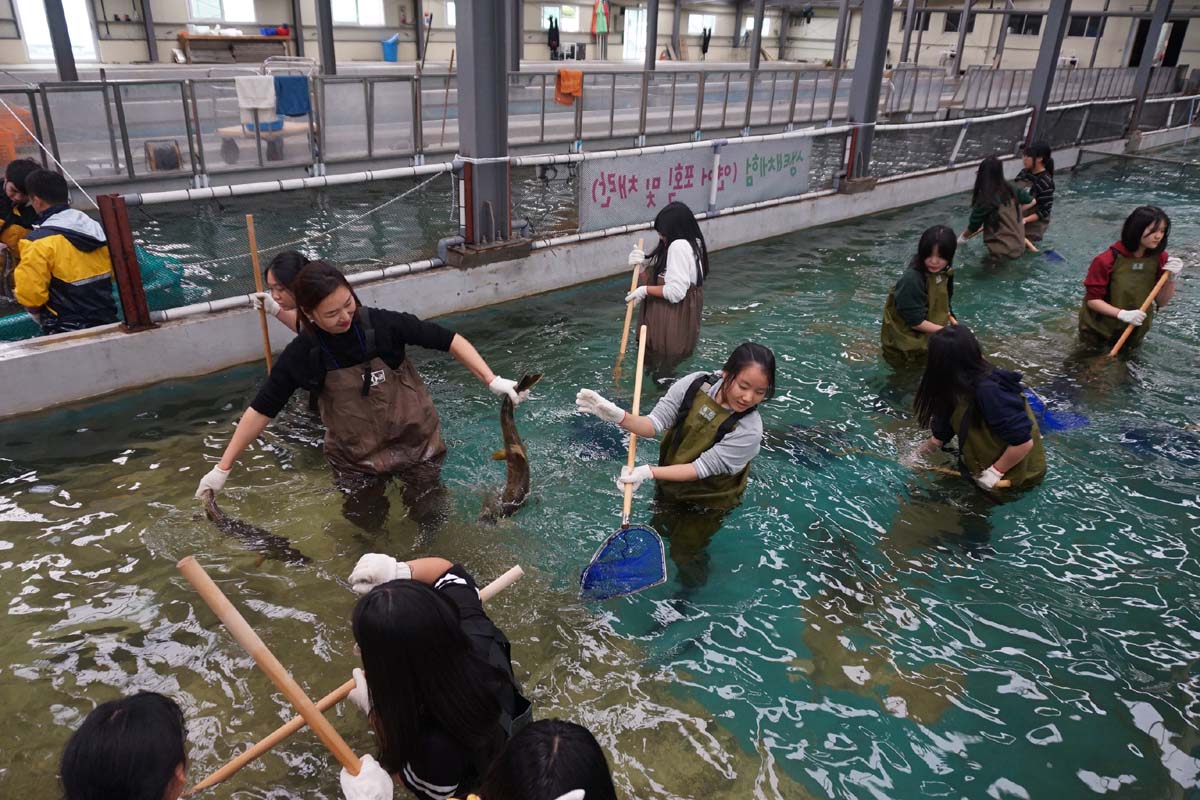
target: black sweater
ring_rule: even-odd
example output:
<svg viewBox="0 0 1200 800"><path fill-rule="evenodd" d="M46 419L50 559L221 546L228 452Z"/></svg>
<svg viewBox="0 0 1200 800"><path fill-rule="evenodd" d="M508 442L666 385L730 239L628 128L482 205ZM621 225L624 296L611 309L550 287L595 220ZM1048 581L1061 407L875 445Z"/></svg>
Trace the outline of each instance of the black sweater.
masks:
<svg viewBox="0 0 1200 800"><path fill-rule="evenodd" d="M997 437L1010 446L1020 445L1032 439L1032 423L1025 411L1026 402L1020 382L1021 374L1010 370L995 368L977 384L975 391L975 401L983 420ZM931 425L932 435L944 443L953 438L958 432L952 428L950 420L934 418Z"/></svg>

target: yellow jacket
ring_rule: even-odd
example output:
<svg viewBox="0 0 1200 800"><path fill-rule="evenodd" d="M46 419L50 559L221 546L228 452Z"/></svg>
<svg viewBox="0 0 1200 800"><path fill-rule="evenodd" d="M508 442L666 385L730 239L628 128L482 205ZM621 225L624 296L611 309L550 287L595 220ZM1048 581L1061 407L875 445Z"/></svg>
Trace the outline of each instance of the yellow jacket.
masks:
<svg viewBox="0 0 1200 800"><path fill-rule="evenodd" d="M1 224L0 231L0 243L7 245L11 260L15 263L20 259L19 242L32 230L34 213L29 206L21 207L15 205Z"/></svg>
<svg viewBox="0 0 1200 800"><path fill-rule="evenodd" d="M14 292L16 301L29 308L44 308L41 327L48 333L84 328L118 321L112 290L111 262L103 230L99 224L80 211L61 206L47 210L35 229L19 242L20 262L14 271Z"/></svg>

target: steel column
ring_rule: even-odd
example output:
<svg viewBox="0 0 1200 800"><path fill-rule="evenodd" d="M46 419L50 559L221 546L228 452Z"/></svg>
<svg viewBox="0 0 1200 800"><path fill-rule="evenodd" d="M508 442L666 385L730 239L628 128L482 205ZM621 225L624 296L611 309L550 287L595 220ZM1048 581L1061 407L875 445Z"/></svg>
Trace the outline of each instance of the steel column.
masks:
<svg viewBox="0 0 1200 800"><path fill-rule="evenodd" d="M791 25L792 15L786 8L782 11L779 39L778 60L782 61L786 60L786 56L788 33Z"/></svg>
<svg viewBox="0 0 1200 800"><path fill-rule="evenodd" d="M1137 131L1146 98L1150 87L1155 51L1164 25L1169 17L1173 0L1156 0L1153 13L1142 48L1135 78L1132 95L1136 99L1130 120L1128 132L1132 133Z"/></svg>
<svg viewBox="0 0 1200 800"><path fill-rule="evenodd" d="M314 0L316 10L321 71L323 75L336 75L337 70L332 19L331 0Z"/></svg>
<svg viewBox="0 0 1200 800"><path fill-rule="evenodd" d="M423 0L414 0L415 28L415 38L416 52L415 61L423 64L426 47L426 42L427 30L425 26Z"/></svg>
<svg viewBox="0 0 1200 800"><path fill-rule="evenodd" d="M506 4L508 11L506 15L507 31L507 53L508 71L513 72L520 72L520 67L522 55L523 37L523 0L507 0Z"/></svg>
<svg viewBox="0 0 1200 800"><path fill-rule="evenodd" d="M71 82L78 81L78 75L63 7L62 0L44 0L47 22L59 78L63 82Z"/></svg>
<svg viewBox="0 0 1200 800"><path fill-rule="evenodd" d="M142 21L148 56L148 60L152 62L157 62L159 58L153 18L150 0L139 0L139 9Z"/></svg>
<svg viewBox="0 0 1200 800"><path fill-rule="evenodd" d="M732 45L735 49L741 46L742 29L744 17L743 0L734 0L735 10L735 21L733 39ZM682 0L677 1L682 2Z"/></svg>
<svg viewBox="0 0 1200 800"><path fill-rule="evenodd" d="M680 26L682 14L683 0L674 0L673 4L672 25L670 43L675 59L682 60L680 33Z"/></svg>
<svg viewBox="0 0 1200 800"><path fill-rule="evenodd" d="M898 63L905 63L909 62L910 47L912 32L915 24L916 4L916 0L908 0L906 14L900 57Z"/></svg>
<svg viewBox="0 0 1200 800"><path fill-rule="evenodd" d="M458 80L459 139L461 152L468 162L464 171L468 200L465 210L467 243L473 245L509 239L511 235L511 220L509 171L507 162L472 163L472 159L505 158L508 154L507 134L508 130L507 79L504 37L495 35L504 25L505 5L491 0L458 0L455 39L459 57ZM582 106L582 97L575 104Z"/></svg>
<svg viewBox="0 0 1200 800"><path fill-rule="evenodd" d="M1103 11L1097 36L1093 44L1093 47L1089 62L1089 68L1094 68L1100 43L1104 36L1107 24L1107 16L1110 5L1110 0L1104 0Z"/></svg>
<svg viewBox="0 0 1200 800"><path fill-rule="evenodd" d="M963 0L963 5L960 16L957 42L953 66L955 77L960 73L964 52L972 5L972 0Z"/></svg>
<svg viewBox="0 0 1200 800"><path fill-rule="evenodd" d="M1046 109L1049 103L1062 43L1068 27L1072 0L1050 0L1050 7L1046 17L1038 59L1032 75L1027 103L1033 108L1032 122L1028 127L1027 143L1040 139Z"/></svg>
<svg viewBox="0 0 1200 800"><path fill-rule="evenodd" d="M865 177L869 174L875 122L877 118L882 79L885 66L892 11L892 0L863 0L859 42L848 103L848 122L863 126L854 131L848 175L851 179Z"/></svg>
<svg viewBox="0 0 1200 800"><path fill-rule="evenodd" d="M657 52L658 19L659 9L659 0L647 0L645 68L646 72L656 70ZM676 0L677 3L683 0Z"/></svg>
<svg viewBox="0 0 1200 800"><path fill-rule="evenodd" d="M834 47L833 68L838 69L844 68L845 54L845 42L849 19L849 0L839 0L838 13L838 20ZM863 40L860 32L860 47Z"/></svg>
<svg viewBox="0 0 1200 800"><path fill-rule="evenodd" d="M1004 51L1009 28L1010 16L1006 13L1002 18L1002 25L997 37L996 49L993 58L992 65L993 69L999 69ZM1011 12L1014 7L1012 0L1005 0L1005 12Z"/></svg>
<svg viewBox="0 0 1200 800"><path fill-rule="evenodd" d="M300 0L291 0L291 12L295 53L296 57L303 57L304 53L304 41L302 19ZM150 0L142 0L148 3Z"/></svg>
<svg viewBox="0 0 1200 800"><path fill-rule="evenodd" d="M760 64L762 41L762 31L765 14L765 0L756 0L754 11L754 21L751 38L749 64L751 71L757 72ZM750 94L752 97L754 79L752 75L751 80Z"/></svg>

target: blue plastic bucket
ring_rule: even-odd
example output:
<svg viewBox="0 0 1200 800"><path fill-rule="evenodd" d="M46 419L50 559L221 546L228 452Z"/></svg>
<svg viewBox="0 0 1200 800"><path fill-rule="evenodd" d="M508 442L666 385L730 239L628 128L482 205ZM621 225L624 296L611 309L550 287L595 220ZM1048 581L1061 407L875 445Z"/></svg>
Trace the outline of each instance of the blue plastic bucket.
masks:
<svg viewBox="0 0 1200 800"><path fill-rule="evenodd" d="M399 34L395 34L387 39L381 41L383 60L387 62L398 62L398 54Z"/></svg>

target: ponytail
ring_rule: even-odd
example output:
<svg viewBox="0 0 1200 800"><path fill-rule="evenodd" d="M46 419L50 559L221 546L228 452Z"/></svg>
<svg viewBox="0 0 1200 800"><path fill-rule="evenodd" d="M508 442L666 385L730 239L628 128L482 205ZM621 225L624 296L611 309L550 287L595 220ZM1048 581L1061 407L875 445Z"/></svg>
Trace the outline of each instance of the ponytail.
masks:
<svg viewBox="0 0 1200 800"><path fill-rule="evenodd" d="M1049 145L1043 141L1037 141L1025 148L1025 154L1033 159L1041 159L1046 171L1053 177L1055 169L1052 155L1052 151Z"/></svg>

